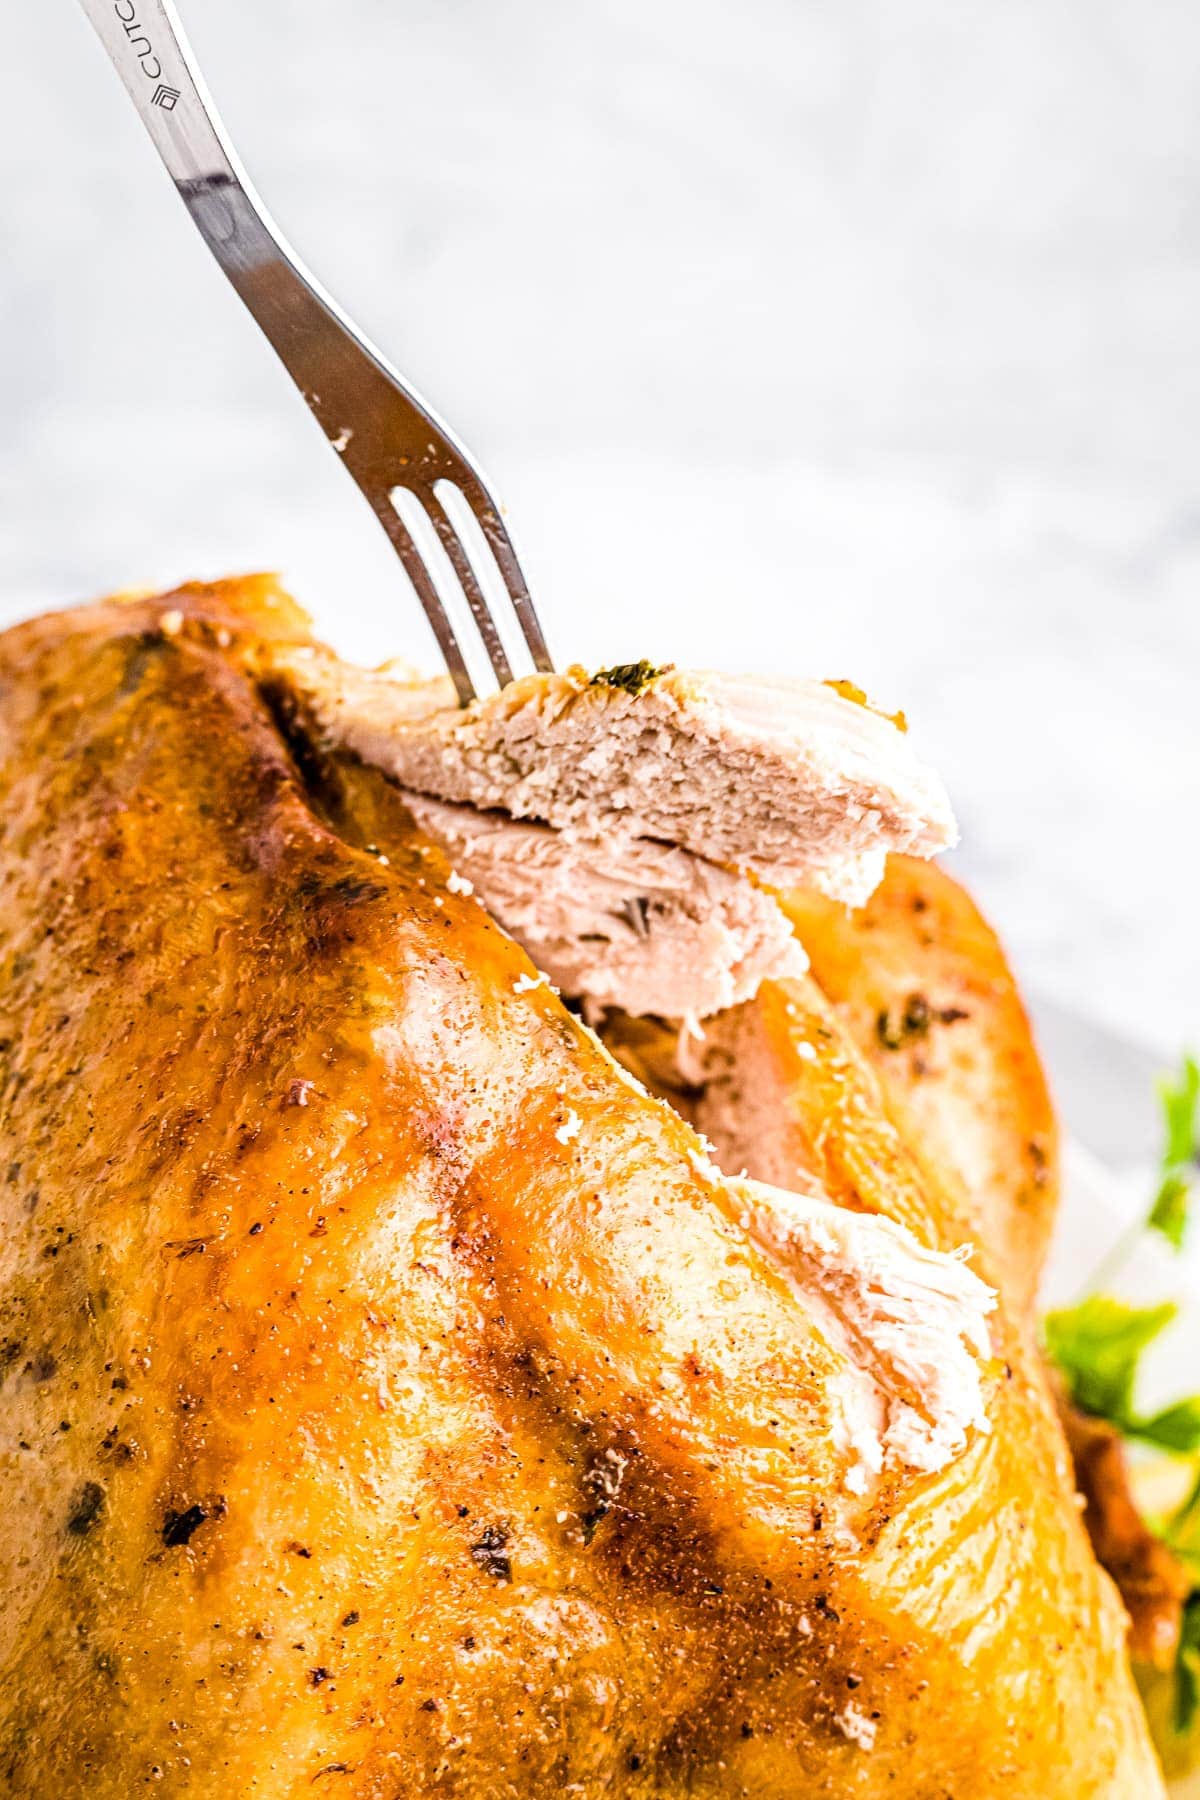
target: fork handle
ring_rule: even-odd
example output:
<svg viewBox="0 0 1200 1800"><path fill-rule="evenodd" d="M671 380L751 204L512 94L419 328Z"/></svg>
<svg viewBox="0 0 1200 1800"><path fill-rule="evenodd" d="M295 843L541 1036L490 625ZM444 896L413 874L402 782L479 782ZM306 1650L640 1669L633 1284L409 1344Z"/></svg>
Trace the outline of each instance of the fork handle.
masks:
<svg viewBox="0 0 1200 1800"><path fill-rule="evenodd" d="M412 492L428 528L439 535L497 678L504 685L512 674L478 576L437 491L439 480L453 488L481 531L536 668L553 666L511 540L480 470L450 431L372 347L293 254L252 189L215 111L171 0L80 0L203 239L290 374L346 470L363 493L410 576L464 704L475 696L473 682L441 593L393 498L401 487Z"/></svg>
<svg viewBox="0 0 1200 1800"><path fill-rule="evenodd" d="M195 224L222 269L288 369L329 439L336 438L342 424L324 418L318 387L328 347L330 318L374 359L375 354L294 254L274 225L246 175L223 128L171 0L79 0L94 27Z"/></svg>
<svg viewBox="0 0 1200 1800"><path fill-rule="evenodd" d="M170 0L81 0L81 5L105 47L165 165L181 189L212 181L241 183L241 173L222 130Z"/></svg>

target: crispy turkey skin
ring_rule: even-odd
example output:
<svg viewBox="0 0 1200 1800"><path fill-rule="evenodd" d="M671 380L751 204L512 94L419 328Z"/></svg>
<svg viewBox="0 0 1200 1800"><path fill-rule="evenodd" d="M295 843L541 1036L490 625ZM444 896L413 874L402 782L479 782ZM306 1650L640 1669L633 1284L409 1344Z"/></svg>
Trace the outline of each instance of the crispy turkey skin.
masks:
<svg viewBox="0 0 1200 1800"><path fill-rule="evenodd" d="M893 1463L862 1484L845 1426L875 1379L871 1344L852 1343L808 1271L766 1242L739 1190L716 1175L686 1124L624 1077L423 841L383 778L291 735L261 645L303 636L303 622L265 582L35 620L0 639L0 1037L2 1061L0 1785L11 1796L300 1796L725 1796L1138 1797L1161 1791L1126 1668L1120 1608L1088 1551L1050 1411L1018 1360L1004 1364L1005 1320L980 1371L988 1426L932 1475ZM818 1006L810 1039L823 1094L825 1161L893 1130L848 1047L820 1038ZM897 1218L949 1249L960 1224L899 1145Z"/></svg>
<svg viewBox="0 0 1200 1800"><path fill-rule="evenodd" d="M879 1076L886 1108L904 1134L957 1190L1013 1311L1036 1328L1036 1296L1058 1200L1057 1129L1026 1012L998 941L965 891L939 866L893 856L881 886L864 907L851 914L810 891L789 894L784 902L813 955L813 975ZM1141 1516L1134 1500L1128 1456L1118 1432L1072 1407L1060 1383L1051 1382L1086 1507L1084 1516L1096 1553L1117 1582L1130 1617L1130 1651L1136 1663L1171 1669L1190 1581L1186 1570Z"/></svg>

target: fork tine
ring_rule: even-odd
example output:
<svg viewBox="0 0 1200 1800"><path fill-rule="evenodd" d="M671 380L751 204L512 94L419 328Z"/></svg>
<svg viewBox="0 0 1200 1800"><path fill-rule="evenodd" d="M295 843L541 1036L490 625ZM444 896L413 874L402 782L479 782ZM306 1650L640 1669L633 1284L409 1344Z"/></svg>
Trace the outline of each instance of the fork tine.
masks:
<svg viewBox="0 0 1200 1800"><path fill-rule="evenodd" d="M476 691L458 639L425 563L401 515L389 497L372 502L373 509L401 560L435 635L454 684L460 705L469 705L476 697Z"/></svg>
<svg viewBox="0 0 1200 1800"><path fill-rule="evenodd" d="M504 687L513 680L513 671L469 554L443 504L435 487L422 492L419 496L437 532L439 539L465 595L487 655L499 686Z"/></svg>
<svg viewBox="0 0 1200 1800"><path fill-rule="evenodd" d="M489 493L472 468L461 467L456 483L443 476L437 487L447 486L461 495L482 533L502 578L535 669L550 673L554 666L511 538Z"/></svg>
<svg viewBox="0 0 1200 1800"><path fill-rule="evenodd" d="M535 668L542 672L551 672L554 666L525 580L509 535L497 518L495 534L487 533L486 522L484 528L503 578Z"/></svg>

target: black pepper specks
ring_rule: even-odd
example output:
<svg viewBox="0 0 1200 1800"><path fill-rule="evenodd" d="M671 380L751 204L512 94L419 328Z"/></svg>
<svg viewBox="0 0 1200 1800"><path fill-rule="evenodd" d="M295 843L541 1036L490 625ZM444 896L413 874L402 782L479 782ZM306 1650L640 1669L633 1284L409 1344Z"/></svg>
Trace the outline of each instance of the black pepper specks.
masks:
<svg viewBox="0 0 1200 1800"><path fill-rule="evenodd" d="M71 1536L82 1537L88 1534L102 1513L105 1501L105 1490L98 1482L90 1481L84 1483L74 1496L66 1523L66 1530Z"/></svg>
<svg viewBox="0 0 1200 1800"><path fill-rule="evenodd" d="M509 1583L512 1578L511 1560L505 1551L510 1538L507 1530L499 1526L487 1526L477 1541L471 1545L471 1556L480 1568L495 1578Z"/></svg>

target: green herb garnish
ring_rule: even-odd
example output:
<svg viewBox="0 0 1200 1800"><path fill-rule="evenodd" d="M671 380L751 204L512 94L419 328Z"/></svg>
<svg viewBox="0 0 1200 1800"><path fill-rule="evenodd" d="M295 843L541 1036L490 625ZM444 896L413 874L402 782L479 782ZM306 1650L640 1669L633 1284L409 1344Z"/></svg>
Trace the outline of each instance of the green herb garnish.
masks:
<svg viewBox="0 0 1200 1800"><path fill-rule="evenodd" d="M1133 1396L1139 1361L1144 1350L1174 1320L1178 1308L1170 1302L1147 1308L1134 1308L1108 1294L1094 1294L1072 1308L1055 1310L1046 1315L1043 1326L1046 1349L1066 1380L1072 1402L1084 1412L1106 1420L1128 1435L1135 1419Z"/></svg>
<svg viewBox="0 0 1200 1800"><path fill-rule="evenodd" d="M1081 1410L1110 1422L1124 1434L1186 1456L1200 1449L1200 1395L1186 1399L1147 1417L1135 1411L1133 1393L1141 1353L1173 1321L1178 1308L1171 1302L1147 1308L1133 1308L1106 1292L1093 1292L1075 1307L1052 1312L1044 1320L1045 1349L1065 1377L1073 1401ZM1194 1176L1197 1169L1197 1129L1200 1118L1200 1064L1190 1055L1184 1057L1178 1079L1165 1075L1159 1084L1165 1127L1159 1187L1149 1213L1120 1244L1115 1255L1105 1260L1105 1278L1112 1275L1144 1230L1156 1231L1178 1249L1183 1243Z"/></svg>
<svg viewBox="0 0 1200 1800"><path fill-rule="evenodd" d="M1156 1524L1158 1534L1186 1567L1196 1581L1200 1583L1200 1477L1193 1485L1187 1497L1175 1512Z"/></svg>
<svg viewBox="0 0 1200 1800"><path fill-rule="evenodd" d="M1188 1733L1195 1721L1200 1700L1200 1586L1194 1586L1184 1605L1173 1673L1173 1693L1172 1725L1176 1734L1182 1736ZM1199 1477L1182 1505L1158 1526L1159 1534L1188 1571L1194 1582L1200 1583L1200 1481Z"/></svg>
<svg viewBox="0 0 1200 1800"><path fill-rule="evenodd" d="M1127 1428L1129 1434L1178 1455L1191 1455L1200 1450L1200 1396L1193 1396L1168 1407L1153 1415L1132 1420Z"/></svg>
<svg viewBox="0 0 1200 1800"><path fill-rule="evenodd" d="M1191 1192L1191 1181L1176 1172L1164 1177L1147 1222L1149 1228L1166 1238L1177 1251L1181 1249L1187 1227Z"/></svg>
<svg viewBox="0 0 1200 1800"><path fill-rule="evenodd" d="M1147 1308L1133 1308L1107 1294L1092 1295L1076 1307L1049 1313L1042 1324L1047 1351L1064 1376L1072 1401L1080 1410L1116 1426L1123 1436L1154 1445L1180 1456L1200 1452L1200 1396L1189 1397L1152 1414L1141 1414L1135 1406L1134 1393L1141 1354L1177 1316L1178 1308L1171 1302Z"/></svg>
<svg viewBox="0 0 1200 1800"><path fill-rule="evenodd" d="M1166 1127L1160 1185L1147 1220L1148 1228L1159 1233L1177 1250L1181 1249L1187 1228L1200 1147L1200 1064L1190 1055L1184 1058L1177 1082L1165 1076L1158 1085Z"/></svg>
<svg viewBox="0 0 1200 1800"><path fill-rule="evenodd" d="M1134 1308L1107 1292L1091 1292L1076 1306L1050 1312L1042 1323L1046 1353L1061 1371L1073 1403L1082 1411L1106 1421L1124 1436L1182 1458L1200 1454L1200 1395L1189 1396L1147 1416L1137 1409L1135 1391L1142 1354L1175 1319L1178 1309L1172 1302ZM1166 1130L1158 1186L1150 1210L1106 1259L1102 1279L1107 1283L1146 1231L1158 1233L1178 1252L1187 1234L1192 1197L1200 1174L1200 1063L1185 1055L1177 1078L1165 1077L1158 1084ZM1183 1605L1179 1643L1173 1670L1171 1729L1178 1738L1190 1734L1200 1715L1200 1475L1182 1505L1170 1516L1151 1521L1151 1528L1181 1562L1195 1584Z"/></svg>
<svg viewBox="0 0 1200 1800"><path fill-rule="evenodd" d="M1176 1733L1182 1736L1190 1731L1200 1706L1200 1590L1194 1590L1184 1605L1180 1635L1174 1670L1175 1689L1172 1722Z"/></svg>
<svg viewBox="0 0 1200 1800"><path fill-rule="evenodd" d="M605 686L623 691L635 697L663 672L662 668L643 660L636 663L614 666L597 672L591 678L589 686Z"/></svg>

